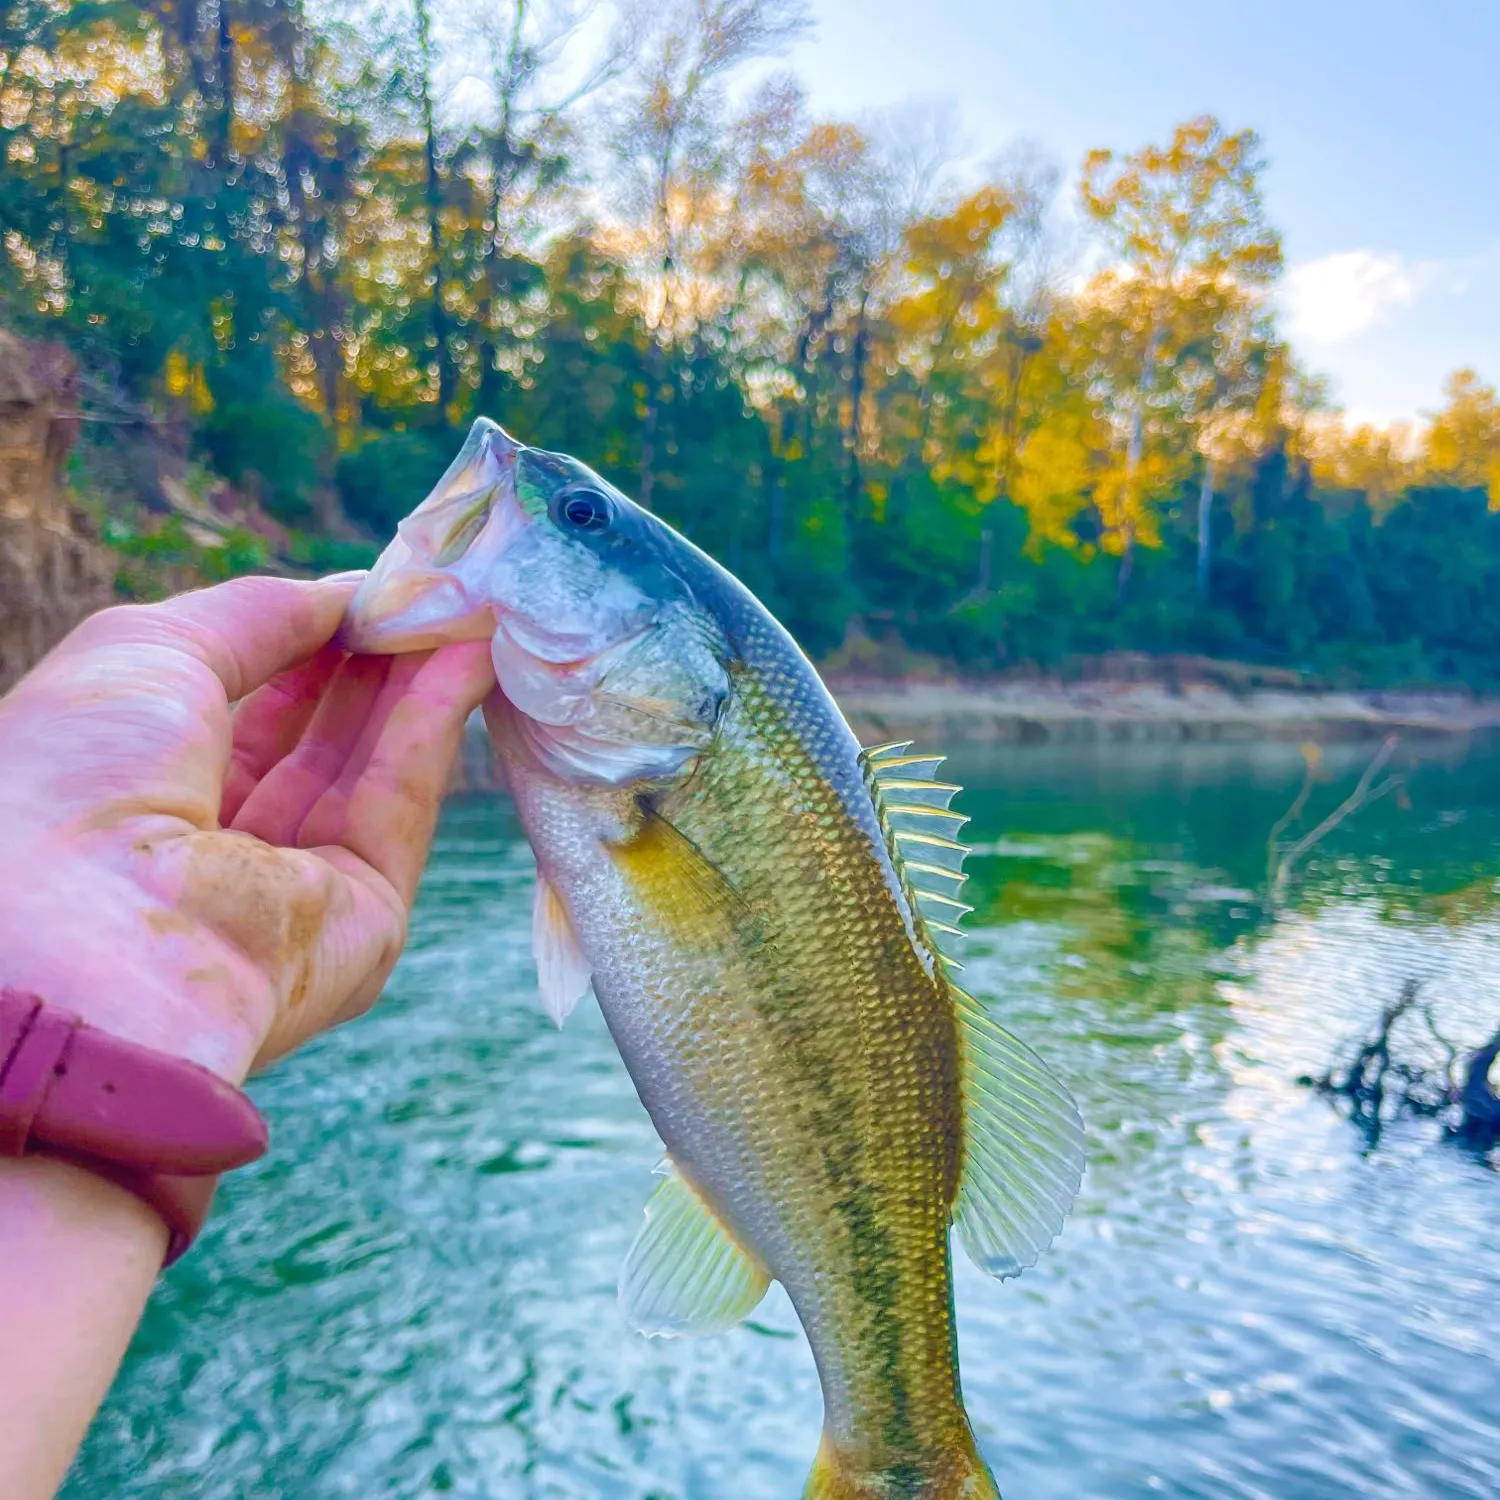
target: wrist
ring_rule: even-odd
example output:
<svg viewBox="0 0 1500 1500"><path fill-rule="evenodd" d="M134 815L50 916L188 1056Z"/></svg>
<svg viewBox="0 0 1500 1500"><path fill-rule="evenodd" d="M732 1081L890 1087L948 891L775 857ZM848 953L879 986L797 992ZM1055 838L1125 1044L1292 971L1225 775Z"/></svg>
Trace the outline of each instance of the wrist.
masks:
<svg viewBox="0 0 1500 1500"><path fill-rule="evenodd" d="M107 1390L160 1270L168 1231L158 1216L128 1192L75 1166L43 1158L0 1160L0 1329L4 1330L5 1357L0 1363L0 1467L6 1496L43 1498L55 1494L92 1417Z"/></svg>
<svg viewBox="0 0 1500 1500"><path fill-rule="evenodd" d="M265 1152L267 1137L264 1123L246 1096L207 1069L103 1032L60 1006L45 1004L36 996L0 986L0 1159L42 1155L72 1162L134 1194L157 1213L170 1231L169 1262L185 1251L205 1219L219 1173L252 1160Z"/></svg>

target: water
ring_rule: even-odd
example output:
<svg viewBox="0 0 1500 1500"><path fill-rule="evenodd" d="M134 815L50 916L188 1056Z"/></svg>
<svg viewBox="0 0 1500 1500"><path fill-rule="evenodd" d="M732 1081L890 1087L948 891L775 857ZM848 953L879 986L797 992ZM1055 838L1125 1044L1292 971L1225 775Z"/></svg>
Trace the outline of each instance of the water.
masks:
<svg viewBox="0 0 1500 1500"><path fill-rule="evenodd" d="M1089 1124L1089 1176L1066 1231L1039 1268L1001 1286L960 1265L957 1284L965 1389L982 1444L1009 1498L1496 1496L1500 1481L1500 1177L1420 1120L1391 1127L1373 1150L1298 1074L1321 1070L1411 978L1421 979L1443 1033L1472 1045L1500 1022L1500 752L1450 745L1403 752L1408 792L1362 810L1318 846L1277 921L1262 914L1266 832L1294 795L1303 767L1295 748L1018 750L955 762L974 819L972 985L1071 1082ZM65 1493L70 1500L459 1497L795 1500L816 1447L820 1403L808 1351L777 1288L749 1326L713 1340L645 1341L622 1327L614 1276L638 1222L660 1149L592 1005L556 1034L535 1006L528 954L531 859L503 802L461 799L448 807L405 957L379 1010L253 1085L274 1134L271 1157L225 1183L217 1217L196 1252L166 1277ZM1370 752L1332 755L1314 816L1337 804ZM1432 1047L1413 1025L1401 1046Z"/></svg>

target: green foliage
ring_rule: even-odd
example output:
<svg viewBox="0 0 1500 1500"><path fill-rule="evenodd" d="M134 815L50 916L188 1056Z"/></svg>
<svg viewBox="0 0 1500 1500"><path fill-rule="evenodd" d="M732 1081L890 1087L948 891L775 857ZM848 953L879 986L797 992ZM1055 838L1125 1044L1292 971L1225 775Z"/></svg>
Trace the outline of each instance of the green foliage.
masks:
<svg viewBox="0 0 1500 1500"><path fill-rule="evenodd" d="M374 432L337 460L336 473L337 490L347 516L380 537L392 534L397 524L436 483L455 453L454 435L444 428L436 431L421 429Z"/></svg>
<svg viewBox="0 0 1500 1500"><path fill-rule="evenodd" d="M1303 668L1335 680L1493 682L1500 668L1500 402L1474 371L1459 371L1422 442L1318 420L1319 395L1277 333L1270 292L1282 255L1264 209L1258 139L1208 118L1186 122L1165 146L1088 157L1081 178L1082 209L1109 256L1086 286L1063 295L1045 237L1052 174L1021 162L913 208L901 158L867 129L809 118L797 93L780 83L733 114L732 68L795 35L797 6L745 0L743 35L710 35L719 7L662 0L634 63L599 59L616 172L586 186L576 167L576 70L556 72L571 8L500 7L481 29L449 26L448 0L359 8L359 26L314 20L300 0L220 0L216 6L29 0L0 8L0 322L65 344L78 363L86 426L76 478L102 516L128 594L269 565L314 572L363 565L444 470L473 416L491 415L525 441L581 455L745 578L814 654L992 672L1121 649L1206 653ZM225 533L143 515L126 500L195 465L229 484L225 512L257 527ZM468 120L433 107L445 37L463 34L463 71L492 97ZM193 495L209 505L225 486L199 483Z"/></svg>
<svg viewBox="0 0 1500 1500"><path fill-rule="evenodd" d="M287 553L289 561L315 575L369 568L373 565L380 549L372 542L350 540L311 533L294 533Z"/></svg>
<svg viewBox="0 0 1500 1500"><path fill-rule="evenodd" d="M325 436L318 418L288 395L273 389L265 400L236 400L217 406L196 425L196 440L213 469L256 500L273 518L290 525L305 524L313 514L320 462L325 448Z"/></svg>
<svg viewBox="0 0 1500 1500"><path fill-rule="evenodd" d="M171 516L155 527L134 529L115 519L106 523L102 537L119 555L116 589L123 598L141 600L157 598L177 587L217 582L265 569L269 554L263 538L237 528L212 541L194 536L181 517Z"/></svg>

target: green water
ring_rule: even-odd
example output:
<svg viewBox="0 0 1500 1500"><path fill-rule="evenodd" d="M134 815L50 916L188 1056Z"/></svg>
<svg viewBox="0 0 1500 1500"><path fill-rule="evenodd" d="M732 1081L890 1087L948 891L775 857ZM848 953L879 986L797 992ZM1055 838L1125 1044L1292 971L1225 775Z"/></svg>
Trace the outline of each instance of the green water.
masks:
<svg viewBox="0 0 1500 1500"><path fill-rule="evenodd" d="M1405 752L1410 794L1366 809L1323 843L1278 921L1261 914L1266 834L1300 782L1296 749L1022 750L954 762L973 821L971 984L1069 1080L1090 1126L1090 1172L1067 1229L1041 1267L1001 1286L960 1265L957 1287L967 1404L1007 1498L1497 1496L1500 1485L1500 1177L1420 1122L1395 1125L1372 1151L1324 1099L1298 1087L1412 978L1422 979L1442 1031L1472 1043L1500 1023L1500 752L1450 745ZM648 1342L624 1329L614 1303L615 1272L636 1227L659 1149L594 1007L586 1004L559 1035L536 1008L528 952L532 863L508 807L493 799L450 804L403 961L379 1010L259 1080L253 1091L272 1124L272 1156L225 1185L216 1222L193 1255L166 1278L65 1494L81 1497L627 1497L795 1500L816 1445L820 1405L811 1360L777 1288L750 1326L711 1340ZM1368 755L1334 755L1316 810L1334 806Z"/></svg>

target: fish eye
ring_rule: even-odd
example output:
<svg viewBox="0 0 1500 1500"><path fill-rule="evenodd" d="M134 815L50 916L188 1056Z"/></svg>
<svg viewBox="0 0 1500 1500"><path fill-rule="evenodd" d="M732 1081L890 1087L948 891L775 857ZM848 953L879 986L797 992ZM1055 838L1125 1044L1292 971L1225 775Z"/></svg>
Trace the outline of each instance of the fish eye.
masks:
<svg viewBox="0 0 1500 1500"><path fill-rule="evenodd" d="M613 518L614 508L608 497L593 488L580 488L564 492L558 507L559 518L569 527L582 532L597 533L607 529Z"/></svg>

